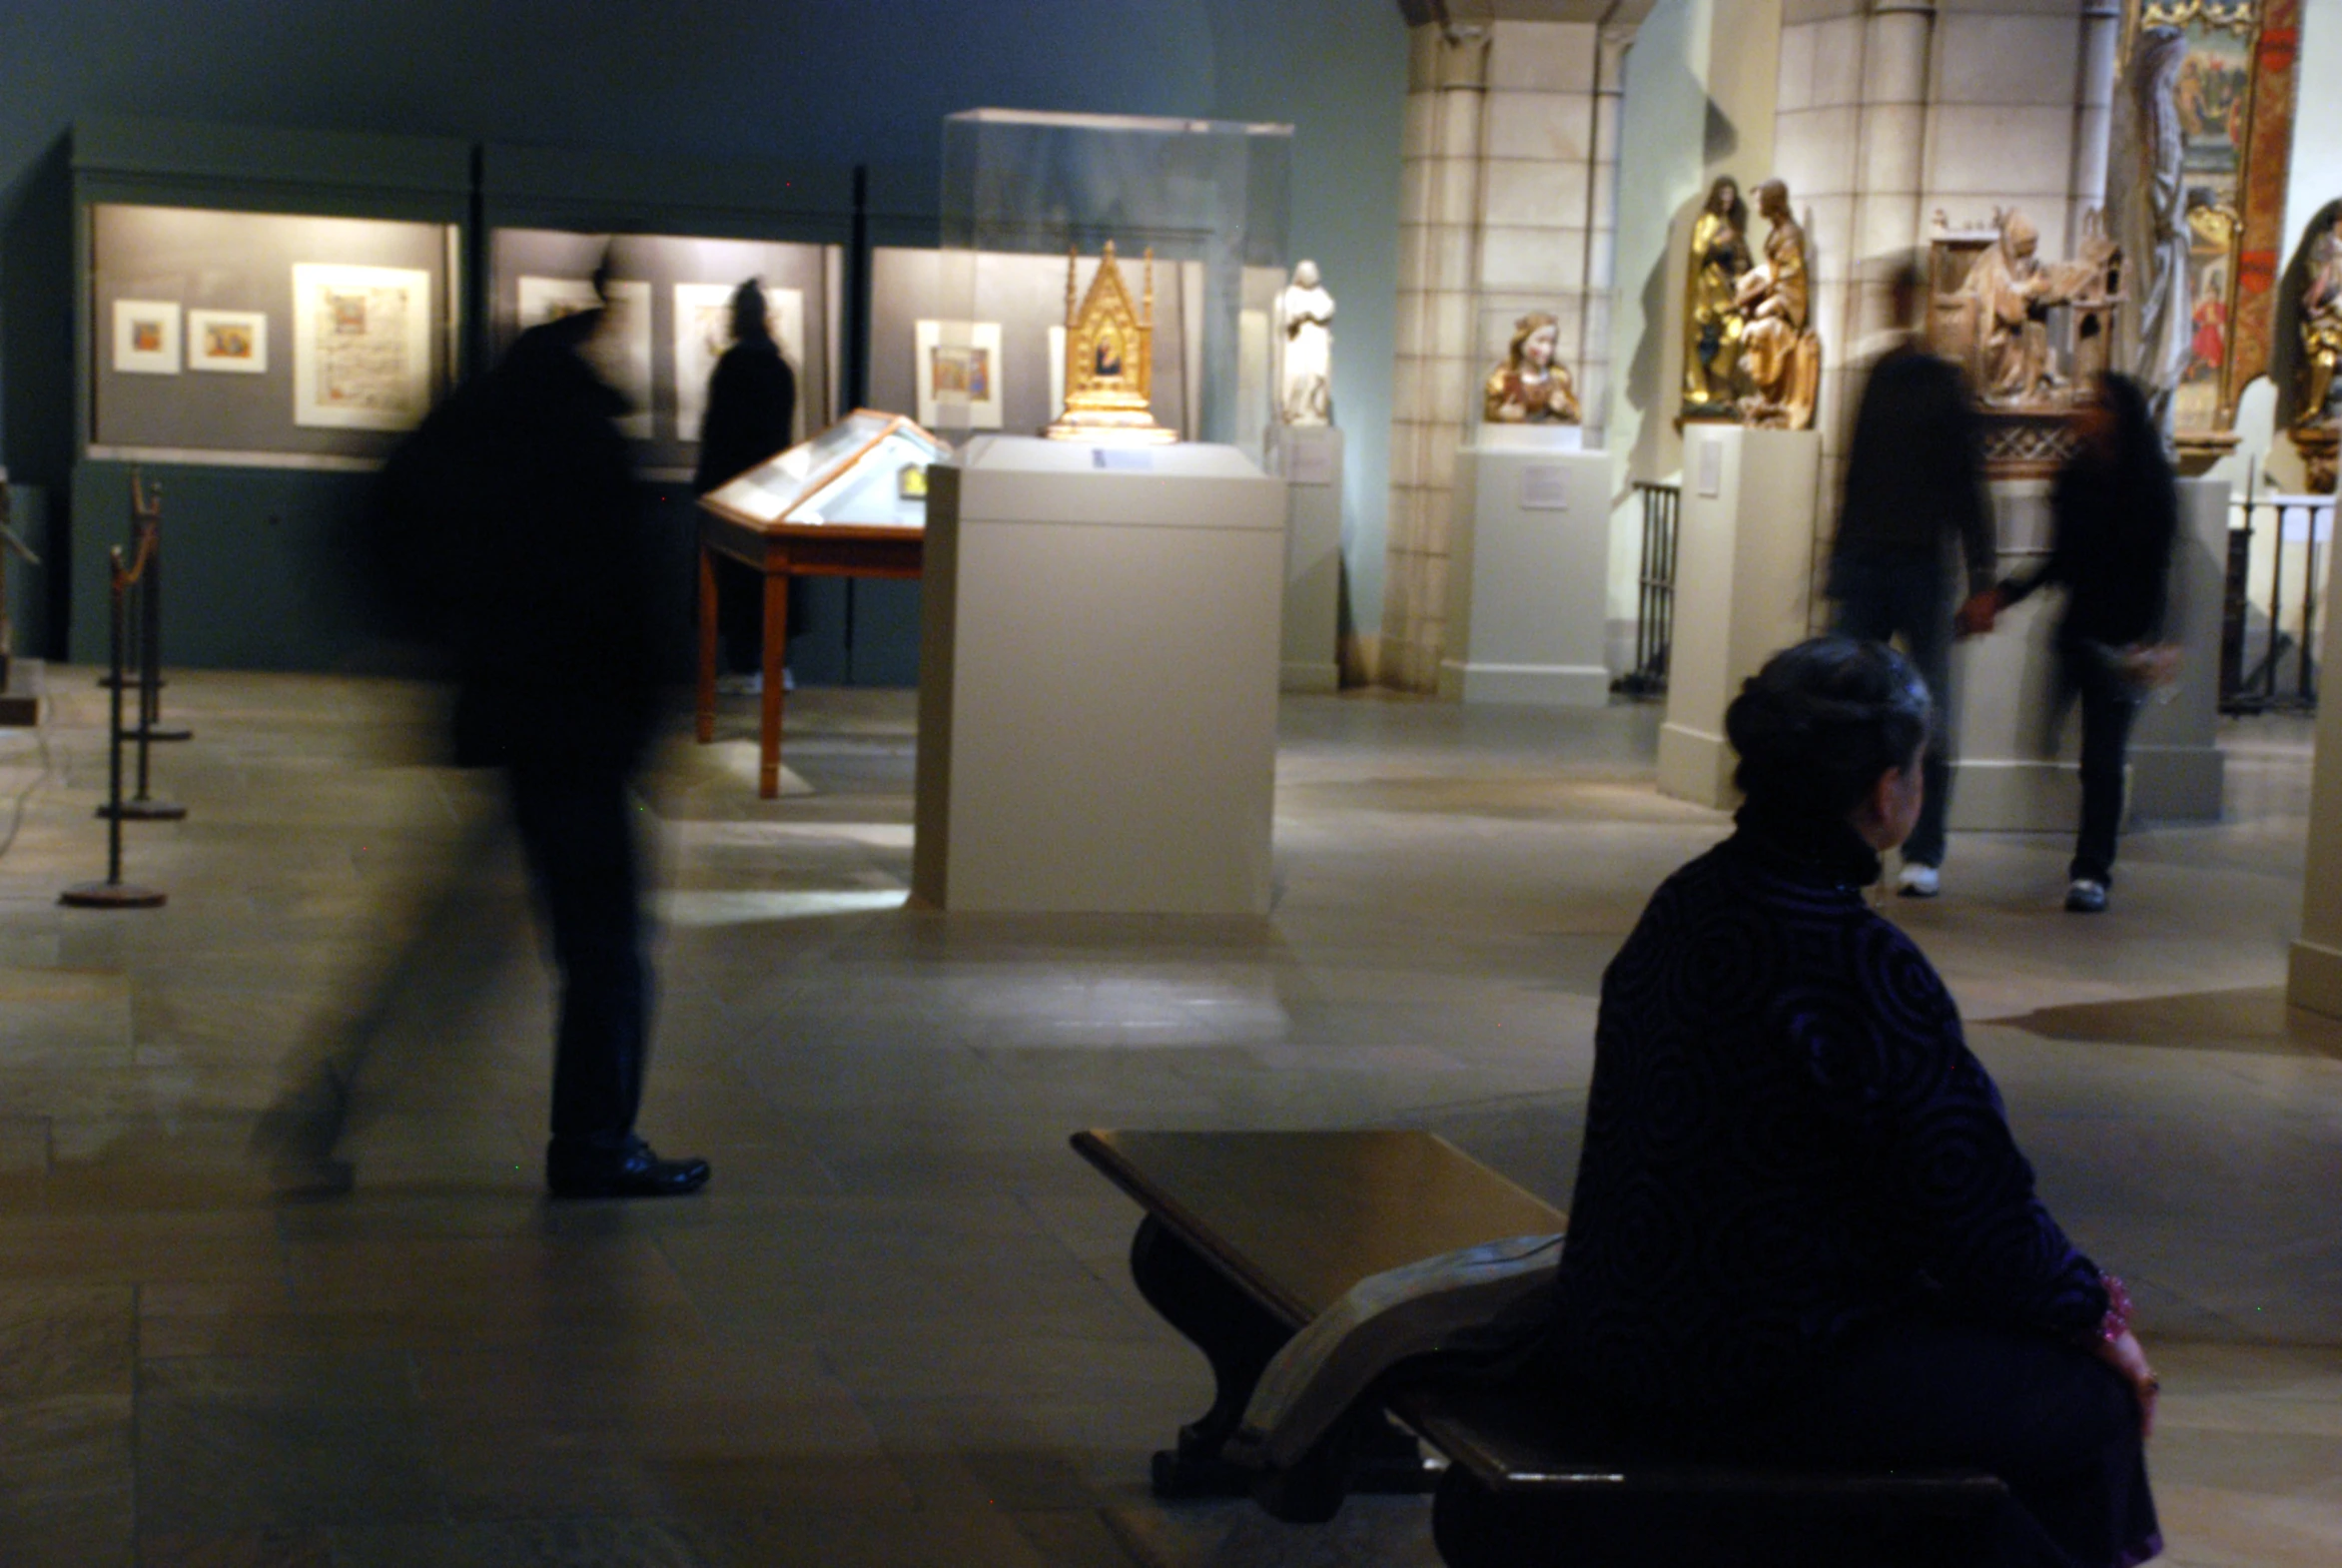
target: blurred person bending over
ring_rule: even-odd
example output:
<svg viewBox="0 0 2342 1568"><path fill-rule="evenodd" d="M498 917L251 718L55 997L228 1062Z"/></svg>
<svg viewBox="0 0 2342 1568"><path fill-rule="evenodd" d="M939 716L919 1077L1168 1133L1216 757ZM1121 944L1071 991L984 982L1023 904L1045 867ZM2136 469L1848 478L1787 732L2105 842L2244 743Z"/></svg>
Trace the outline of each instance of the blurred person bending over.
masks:
<svg viewBox="0 0 2342 1568"><path fill-rule="evenodd" d="M1905 896L1932 897L1939 891L1952 773L1948 696L1954 609L1946 570L1955 542L1966 568L1968 606L1991 587L1997 554L1969 386L1957 368L1928 351L1917 337L1927 289L1919 267L1907 264L1893 280L1893 310L1906 339L1874 366L1860 405L1850 450L1844 497L1824 591L1838 603L1833 628L1840 635L1881 642L1900 637L1936 700L1926 765L1926 801L1917 827L1903 848L1898 887Z"/></svg>
<svg viewBox="0 0 2342 1568"><path fill-rule="evenodd" d="M794 376L769 328L767 302L759 278L741 283L731 299L731 343L710 375L693 487L702 496L790 445L797 393ZM720 557L714 562L718 585L718 619L727 670L725 689L752 694L761 690L764 578L738 561ZM789 579L788 623L798 624L804 606L801 578Z"/></svg>

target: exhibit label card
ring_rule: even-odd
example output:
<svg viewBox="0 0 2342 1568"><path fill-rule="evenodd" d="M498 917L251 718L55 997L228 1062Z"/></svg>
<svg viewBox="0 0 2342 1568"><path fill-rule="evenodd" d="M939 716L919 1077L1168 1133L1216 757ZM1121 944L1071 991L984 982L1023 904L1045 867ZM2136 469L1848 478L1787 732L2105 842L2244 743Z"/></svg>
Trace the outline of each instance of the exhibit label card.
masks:
<svg viewBox="0 0 2342 1568"><path fill-rule="evenodd" d="M414 426L428 409L430 384L430 277L426 271L350 265L294 264L295 423L308 426L400 430Z"/></svg>
<svg viewBox="0 0 2342 1568"><path fill-rule="evenodd" d="M1527 464L1520 471L1520 507L1524 510L1545 510L1566 511L1568 507L1567 469L1557 464Z"/></svg>
<svg viewBox="0 0 2342 1568"><path fill-rule="evenodd" d="M1333 449L1329 442L1297 437L1288 429L1285 436L1284 457L1285 476L1292 484L1321 486L1332 484L1334 477Z"/></svg>
<svg viewBox="0 0 2342 1568"><path fill-rule="evenodd" d="M181 370L181 307L179 303L122 299L115 301L113 319L113 370L122 373L150 375L178 375Z"/></svg>

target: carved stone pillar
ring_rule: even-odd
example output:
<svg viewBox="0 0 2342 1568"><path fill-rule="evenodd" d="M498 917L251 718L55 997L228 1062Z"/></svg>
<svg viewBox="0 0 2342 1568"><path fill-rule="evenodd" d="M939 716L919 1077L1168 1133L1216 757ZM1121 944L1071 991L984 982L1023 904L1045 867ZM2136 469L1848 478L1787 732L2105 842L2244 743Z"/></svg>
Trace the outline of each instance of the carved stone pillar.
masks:
<svg viewBox="0 0 2342 1568"><path fill-rule="evenodd" d="M1474 314L1490 41L1488 28L1433 23L1413 28L1403 149L1396 380L1391 446L1391 484L1382 629L1377 650L1344 649L1349 679L1370 678L1407 689L1432 690L1444 639L1455 458L1466 392L1478 358Z"/></svg>
<svg viewBox="0 0 2342 1568"><path fill-rule="evenodd" d="M1885 291L1894 269L1920 242L1926 167L1929 79L1936 11L1933 0L1875 0L1865 31L1859 126L1858 211L1855 230L1856 254L1848 330L1841 339L1840 363L1850 365L1874 350L1865 340L1884 326Z"/></svg>
<svg viewBox="0 0 2342 1568"><path fill-rule="evenodd" d="M2080 18L2079 73L2076 90L2073 146L2064 255L2077 255L2086 213L2105 204L2113 87L2116 74L2121 17L2120 0L2085 0Z"/></svg>

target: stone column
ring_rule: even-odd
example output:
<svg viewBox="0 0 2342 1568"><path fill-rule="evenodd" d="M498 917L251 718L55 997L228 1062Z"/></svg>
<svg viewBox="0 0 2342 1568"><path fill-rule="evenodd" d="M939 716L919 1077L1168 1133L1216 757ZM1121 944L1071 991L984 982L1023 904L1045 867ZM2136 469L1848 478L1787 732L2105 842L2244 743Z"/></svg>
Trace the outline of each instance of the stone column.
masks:
<svg viewBox="0 0 2342 1568"><path fill-rule="evenodd" d="M2115 80L2121 16L2119 0L2085 0L2080 21L2081 30L2065 255L2075 255L2084 231L2084 219L2091 210L2102 208L2106 199L2113 85Z"/></svg>
<svg viewBox="0 0 2342 1568"><path fill-rule="evenodd" d="M1597 31L1593 115L1588 190L1581 312L1579 389L1588 423L1586 443L1590 449L1604 445L1612 351L1611 308L1617 235L1617 188L1621 141L1621 116L1627 55L1636 27L1608 22Z"/></svg>
<svg viewBox="0 0 2342 1568"><path fill-rule="evenodd" d="M1838 270L1844 292L1835 320L1842 324L1826 374L1825 480L1817 523L1817 564L1825 557L1861 381L1871 363L1897 340L1889 302L1893 273L1923 241L1931 62L1936 18L1934 0L1874 0L1864 21L1861 93L1857 110L1856 201L1852 227L1853 254ZM1825 611L1817 593L1816 615Z"/></svg>
<svg viewBox="0 0 2342 1568"><path fill-rule="evenodd" d="M1473 278L1482 205L1482 156L1489 53L1488 29L1426 24L1411 32L1409 91L1402 149L1402 207L1385 600L1380 646L1372 655L1345 649L1353 674L1421 691L1434 687L1443 635L1455 450L1472 375L1475 339Z"/></svg>

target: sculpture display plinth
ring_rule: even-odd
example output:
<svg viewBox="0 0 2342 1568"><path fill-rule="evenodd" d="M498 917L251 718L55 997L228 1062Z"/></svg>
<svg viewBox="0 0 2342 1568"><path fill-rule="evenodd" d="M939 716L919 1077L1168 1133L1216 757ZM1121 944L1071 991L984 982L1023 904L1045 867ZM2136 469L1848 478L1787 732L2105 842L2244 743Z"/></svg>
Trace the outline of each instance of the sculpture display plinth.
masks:
<svg viewBox="0 0 2342 1568"><path fill-rule="evenodd" d="M1077 254L1068 254L1065 409L1044 431L1048 438L1120 445L1166 444L1177 441L1177 433L1159 424L1152 411L1154 305L1153 252L1145 253L1144 308L1135 307L1109 241L1089 291L1077 309Z"/></svg>
<svg viewBox="0 0 2342 1568"><path fill-rule="evenodd" d="M1537 445L1514 437L1458 451L1455 472L1455 519L1448 573L1446 641L1438 677L1439 695L1464 701L1600 708L1608 704L1607 623L1610 455L1578 449L1576 426L1565 426L1538 432L1562 438ZM1530 432L1486 424L1482 430L1518 437Z"/></svg>
<svg viewBox="0 0 2342 1568"><path fill-rule="evenodd" d="M1666 716L1658 741L1657 776L1663 794L1713 807L1728 807L1737 796L1731 780L1737 757L1724 735L1724 712L1731 698L1772 653L1807 636L1812 529L1821 473L1821 433L1703 424L1687 425L1677 567L1677 592Z"/></svg>
<svg viewBox="0 0 2342 1568"><path fill-rule="evenodd" d="M1121 454L1122 461L1100 466L1096 450L1025 436L982 436L931 472L924 585L912 882L915 899L946 911L1261 915L1268 911L1286 491L1228 444L1192 443Z"/></svg>
<svg viewBox="0 0 2342 1568"><path fill-rule="evenodd" d="M1331 424L1292 423L1273 426L1267 437L1275 468L1287 482L1287 524L1281 640L1280 690L1326 694L1339 688L1341 537L1345 447L1343 431Z"/></svg>

